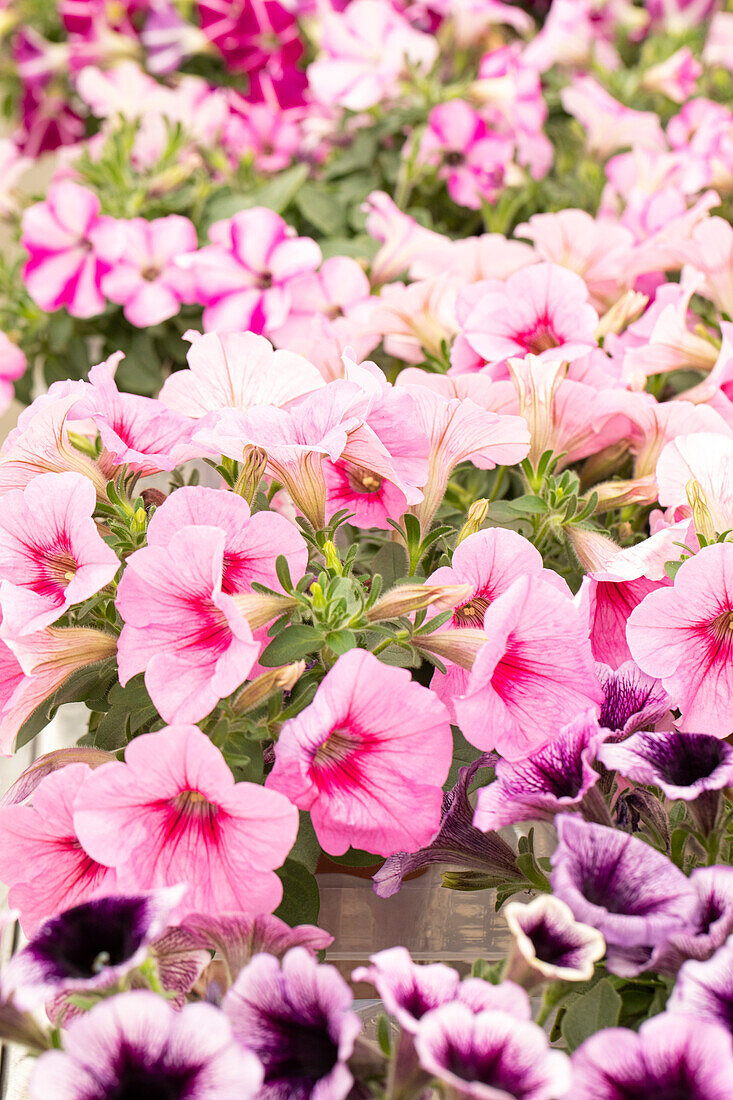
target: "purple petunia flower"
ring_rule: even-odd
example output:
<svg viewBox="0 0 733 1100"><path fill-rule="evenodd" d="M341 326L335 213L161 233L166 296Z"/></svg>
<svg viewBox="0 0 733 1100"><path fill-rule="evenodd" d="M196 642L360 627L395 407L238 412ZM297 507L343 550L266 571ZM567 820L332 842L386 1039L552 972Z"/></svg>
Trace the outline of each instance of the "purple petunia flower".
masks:
<svg viewBox="0 0 733 1100"><path fill-rule="evenodd" d="M352 1054L355 1040L361 1028L361 1020L351 1009L353 1001L351 991L334 966L318 964L304 947L296 947L288 951L281 962L272 955L257 954L242 971L224 1000L223 1009L231 1021L235 1038L247 1050L258 1056L264 1067L264 1083L257 1100L344 1100L352 1088L353 1077L345 1062Z"/></svg>
<svg viewBox="0 0 733 1100"><path fill-rule="evenodd" d="M569 1058L563 1052L550 1050L546 1034L535 1023L518 1020L508 1013L495 1011L481 1012L475 1015L464 1004L452 1003L436 1009L425 1016L418 1029L415 1042L420 1063L424 1070L449 1085L460 1095L485 1100L498 1100L515 1096L524 1100L553 1100L566 1095L571 1083Z"/></svg>
<svg viewBox="0 0 733 1100"><path fill-rule="evenodd" d="M649 950L667 939L671 933L688 928L693 921L697 903L697 896L687 877L664 855L637 838L613 829L587 822L574 815L562 815L556 819L559 842L552 859L551 881L553 893L568 904L577 919L598 929L607 941L609 969L624 973L631 973L622 965L625 952L631 951L635 959L641 949Z"/></svg>
<svg viewBox="0 0 733 1100"><path fill-rule="evenodd" d="M684 733L673 731L638 732L623 742L602 745L598 753L598 760L607 768L620 771L623 776L635 782L659 787L669 799L691 801L708 791L717 791L733 783L733 747L716 737L706 734Z"/></svg>
<svg viewBox="0 0 733 1100"><path fill-rule="evenodd" d="M376 953L370 957L370 966L357 968L352 975L353 981L364 981L374 985L388 1013L396 1018L403 1030L412 1033L416 1032L421 1019L430 1011L447 1003L460 1002L475 1012L490 1010L506 1012L521 1020L531 1020L531 1009L528 997L524 990L511 981L493 985L481 979L469 978L461 980L459 974L452 968L440 963L420 965L414 963L405 947L398 946Z"/></svg>
<svg viewBox="0 0 733 1100"><path fill-rule="evenodd" d="M599 724L616 735L612 740L622 740L638 730L652 728L669 710L672 702L660 681L647 675L632 661L627 661L615 670L604 664L596 664L595 670L605 695L599 718Z"/></svg>
<svg viewBox="0 0 733 1100"><path fill-rule="evenodd" d="M729 1035L719 1026L698 1021L675 1018L666 1012L644 1022L638 1032L625 1028L604 1029L591 1036L572 1054L573 1100L707 1100L733 1100L733 1046Z"/></svg>
<svg viewBox="0 0 733 1100"><path fill-rule="evenodd" d="M387 858L374 877L374 891L379 897L388 898L398 892L405 876L432 864L458 865L496 877L496 884L507 881L524 882L524 876L517 866L515 852L496 832L485 835L473 823L474 810L468 798L469 788L479 768L492 766L497 758L495 754L484 754L477 760L459 770L457 785L443 795L442 816L440 828L430 845L414 853L397 853Z"/></svg>
<svg viewBox="0 0 733 1100"><path fill-rule="evenodd" d="M580 810L592 818L610 825L611 821L602 798L590 799L586 797L598 781L600 775L591 765L606 733L598 725L591 711L563 729L548 745L521 762L499 761L496 766L496 781L478 791L477 807L473 820L475 826L484 831L527 820L552 820L556 814L571 810Z"/></svg>
<svg viewBox="0 0 733 1100"><path fill-rule="evenodd" d="M177 1012L161 997L147 991L130 991L105 1000L74 1021L64 1035L64 1051L52 1050L40 1056L31 1076L29 1092L31 1100L49 1100L50 1096L67 1100L129 1100L155 1097L176 1100L251 1100L257 1094L262 1078L262 1068L255 1057L234 1043L230 1024L223 1012L207 1004L192 1004Z"/></svg>
<svg viewBox="0 0 733 1100"><path fill-rule="evenodd" d="M548 981L587 981L592 978L596 962L602 958L606 949L604 938L596 929L575 920L571 909L558 898L545 894L526 904L514 902L505 905L502 910L514 940L505 977L528 987Z"/></svg>
<svg viewBox="0 0 733 1100"><path fill-rule="evenodd" d="M687 961L680 968L676 983L667 1005L669 1013L693 1016L697 1020L711 1021L722 1025L733 1033L733 940L729 940L706 961Z"/></svg>
<svg viewBox="0 0 733 1100"><path fill-rule="evenodd" d="M697 909L689 929L673 933L668 940L655 949L651 961L651 966L655 969L675 974L687 959L703 961L709 958L722 946L733 931L733 868L721 865L694 869L689 880L696 892L698 899Z"/></svg>
<svg viewBox="0 0 733 1100"><path fill-rule="evenodd" d="M27 945L12 958L2 971L3 991L11 994L18 1007L30 1009L61 992L89 991L114 985L124 975L145 961L151 942L163 933L173 912L185 891L184 887L172 887L147 894L98 898L67 910L46 921L35 933Z"/></svg>

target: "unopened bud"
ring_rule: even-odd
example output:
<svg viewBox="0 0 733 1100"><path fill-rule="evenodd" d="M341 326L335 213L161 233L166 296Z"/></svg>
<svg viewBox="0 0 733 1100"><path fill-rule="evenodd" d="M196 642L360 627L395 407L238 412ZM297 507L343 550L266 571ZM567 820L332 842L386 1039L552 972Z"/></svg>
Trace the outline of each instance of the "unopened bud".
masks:
<svg viewBox="0 0 733 1100"><path fill-rule="evenodd" d="M600 532L569 523L563 528L569 544L582 568L587 572L592 573L606 571L620 551L620 547L609 537Z"/></svg>
<svg viewBox="0 0 733 1100"><path fill-rule="evenodd" d="M648 296L632 290L627 290L608 310L600 320L595 332L595 338L599 340L610 333L616 334L622 332L629 324L640 316L648 301Z"/></svg>
<svg viewBox="0 0 733 1100"><path fill-rule="evenodd" d="M291 610L297 606L297 602L293 597L270 595L263 593L249 592L251 593L235 593L231 597L239 611L247 621L252 630L256 630L277 618L286 611Z"/></svg>
<svg viewBox="0 0 733 1100"><path fill-rule="evenodd" d="M343 575L343 571L341 561L336 547L332 540L328 540L324 543L323 550L327 568L332 571L337 573L339 576Z"/></svg>
<svg viewBox="0 0 733 1100"><path fill-rule="evenodd" d="M692 511L696 532L704 537L707 543L716 542L716 532L713 518L708 505L703 489L697 480L692 479L687 482L685 489L688 501Z"/></svg>
<svg viewBox="0 0 733 1100"><path fill-rule="evenodd" d="M247 684L239 694L233 704L233 712L238 715L242 714L252 709L275 692L280 691L291 691L305 671L306 666L305 661L300 661L269 670Z"/></svg>
<svg viewBox="0 0 733 1100"><path fill-rule="evenodd" d="M164 503L167 498L165 493L156 488L147 488L142 490L141 495L145 508L148 509L152 507L159 507Z"/></svg>
<svg viewBox="0 0 733 1100"><path fill-rule="evenodd" d="M144 507L138 507L133 515L131 523L131 529L133 533L140 533L145 532L147 520L147 514Z"/></svg>
<svg viewBox="0 0 733 1100"><path fill-rule="evenodd" d="M595 513L600 514L610 510L623 507L629 504L638 504L649 505L655 503L658 497L658 488L654 474L626 480L619 479L600 483L593 486L593 492L598 496Z"/></svg>
<svg viewBox="0 0 733 1100"><path fill-rule="evenodd" d="M489 514L490 504L489 500L482 498L475 501L468 509L466 522L459 531L456 546L469 536L478 532L487 519Z"/></svg>
<svg viewBox="0 0 733 1100"><path fill-rule="evenodd" d="M470 670L480 649L489 641L487 634L482 630L470 628L440 631L430 634L416 634L410 643L419 651L431 654L442 660L447 660L465 669Z"/></svg>
<svg viewBox="0 0 733 1100"><path fill-rule="evenodd" d="M234 492L241 496L251 505L260 482L264 474L268 458L266 451L259 447L252 445L245 445L240 473L234 487Z"/></svg>
<svg viewBox="0 0 733 1100"><path fill-rule="evenodd" d="M391 619L435 605L441 610L454 608L469 598L474 590L472 585L434 585L414 583L396 586L379 598L367 612L367 619L371 622Z"/></svg>

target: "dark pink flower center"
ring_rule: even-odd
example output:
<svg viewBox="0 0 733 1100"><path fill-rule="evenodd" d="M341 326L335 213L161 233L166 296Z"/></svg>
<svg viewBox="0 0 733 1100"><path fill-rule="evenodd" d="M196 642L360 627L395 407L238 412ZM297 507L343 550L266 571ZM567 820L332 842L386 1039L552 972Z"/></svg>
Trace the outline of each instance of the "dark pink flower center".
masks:
<svg viewBox="0 0 733 1100"><path fill-rule="evenodd" d="M534 354L540 354L545 351L560 346L563 341L555 331L551 320L548 315L539 316L531 328L515 334L516 341L528 352Z"/></svg>
<svg viewBox="0 0 733 1100"><path fill-rule="evenodd" d="M362 778L359 759L363 745L362 740L351 731L341 728L335 728L318 748L313 756L312 765L315 780L320 789L330 790L350 786L362 786Z"/></svg>
<svg viewBox="0 0 733 1100"><path fill-rule="evenodd" d="M69 542L62 536L54 546L46 547L36 547L33 552L37 573L33 581L33 587L41 595L61 598L69 582L77 572L78 564L72 552Z"/></svg>
<svg viewBox="0 0 733 1100"><path fill-rule="evenodd" d="M215 803L211 803L199 790L186 788L163 804L169 810L166 824L167 840L193 830L209 842L215 842L218 836L217 822L222 808Z"/></svg>
<svg viewBox="0 0 733 1100"><path fill-rule="evenodd" d="M711 641L710 656L711 660L718 660L727 661L733 653L733 608L727 608L718 614L706 627Z"/></svg>

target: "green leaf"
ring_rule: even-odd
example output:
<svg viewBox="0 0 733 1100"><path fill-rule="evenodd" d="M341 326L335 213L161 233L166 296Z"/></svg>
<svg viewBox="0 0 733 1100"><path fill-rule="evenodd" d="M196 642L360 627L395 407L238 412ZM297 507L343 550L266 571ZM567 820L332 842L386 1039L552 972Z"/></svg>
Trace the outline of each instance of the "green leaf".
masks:
<svg viewBox="0 0 733 1100"><path fill-rule="evenodd" d="M217 195L207 204L204 221L207 227L219 220L230 218L240 211L257 206L264 206L278 213L282 213L292 201L309 175L309 166L304 163L299 163L248 192Z"/></svg>
<svg viewBox="0 0 733 1100"><path fill-rule="evenodd" d="M52 719L58 707L64 703L84 701L89 695L96 695L107 691L116 678L116 663L114 657L106 659L78 670L74 673L50 696L35 708L19 729L15 742L16 751L35 737ZM80 737L85 731L80 728Z"/></svg>
<svg viewBox="0 0 733 1100"><path fill-rule="evenodd" d="M346 232L346 223L343 206L338 195L332 190L312 182L305 182L295 197L295 204L299 211L317 230L330 237Z"/></svg>
<svg viewBox="0 0 733 1100"><path fill-rule="evenodd" d="M384 544L371 560L371 570L373 574L379 573L382 577L384 590L391 588L399 577L404 577L408 568L408 560L404 545L396 542L389 542Z"/></svg>
<svg viewBox="0 0 733 1100"><path fill-rule="evenodd" d="M303 865L310 871L315 871L322 849L317 839L310 815L307 811L299 811L299 830L295 844L291 850L289 858Z"/></svg>
<svg viewBox="0 0 733 1100"><path fill-rule="evenodd" d="M363 850L349 848L347 852L341 856L330 856L328 857L332 862L349 867L371 867L381 864L383 857Z"/></svg>
<svg viewBox="0 0 733 1100"><path fill-rule="evenodd" d="M549 510L549 506L541 497L528 494L506 503L512 512L523 514L546 514Z"/></svg>
<svg viewBox="0 0 733 1100"><path fill-rule="evenodd" d="M352 631L347 629L340 630L328 633L325 638L325 644L338 656L343 654L356 647L357 641L356 637Z"/></svg>
<svg viewBox="0 0 733 1100"><path fill-rule="evenodd" d="M317 923L320 906L320 896L317 882L314 875L301 863L289 857L276 873L283 883L283 900L274 914L291 926L304 923L311 924Z"/></svg>
<svg viewBox="0 0 733 1100"><path fill-rule="evenodd" d="M602 1029L617 1026L622 1006L622 998L616 991L608 977L599 982L586 994L574 1001L569 1007L564 1015L562 1023L562 1035L570 1051L574 1051L587 1038Z"/></svg>
<svg viewBox="0 0 733 1100"><path fill-rule="evenodd" d="M323 642L323 636L322 632L307 624L295 624L286 628L273 639L260 656L259 663L265 667L277 667L300 659L319 650Z"/></svg>

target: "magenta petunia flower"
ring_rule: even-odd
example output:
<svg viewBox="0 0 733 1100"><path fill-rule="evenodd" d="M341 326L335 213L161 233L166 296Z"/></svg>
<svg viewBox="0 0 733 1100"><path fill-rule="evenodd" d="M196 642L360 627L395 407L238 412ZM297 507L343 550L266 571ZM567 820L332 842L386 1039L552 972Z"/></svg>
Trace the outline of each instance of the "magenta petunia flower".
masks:
<svg viewBox="0 0 733 1100"><path fill-rule="evenodd" d="M29 483L24 490L14 490L5 495L0 520L0 611L2 615L1 632L5 638L16 633L29 634L53 623L70 607L92 596L113 579L120 565L116 555L100 536L93 519L96 497L93 483L79 473L43 474Z"/></svg>
<svg viewBox="0 0 733 1100"><path fill-rule="evenodd" d="M152 545L130 555L118 587L116 605L125 623L119 639L118 654L120 682L124 685L136 674L144 671L146 687L165 721L197 721L207 715L219 700L231 694L247 677L260 651L248 624L231 597L222 590L226 533L215 526L188 526L178 530L164 546Z"/></svg>
<svg viewBox="0 0 733 1100"><path fill-rule="evenodd" d="M72 809L74 800L92 771L86 764L71 764L45 777L33 793L32 805L14 805L0 808L0 879L10 887L8 903L19 911L21 923L26 934L31 935L39 925L55 914L86 901L115 892L118 878L114 870L94 860L82 846L74 825Z"/></svg>
<svg viewBox="0 0 733 1100"><path fill-rule="evenodd" d="M105 300L100 288L101 277L108 268L95 254L90 236L99 222L100 201L94 193L70 180L63 180L50 185L45 200L26 209L23 216L21 242L29 257L23 269L23 277L30 296L45 311L52 312L64 306L72 316L86 318L104 312Z"/></svg>
<svg viewBox="0 0 733 1100"><path fill-rule="evenodd" d="M219 749L195 726L176 726L138 737L127 746L124 763L115 761L95 769L74 801L74 822L86 850L106 866L116 867L121 890L136 891L185 882L189 888L179 912L221 913L231 911L253 915L274 911L282 896L282 884L272 869L281 866L294 842L298 827L297 810L281 794L252 783L236 783Z"/></svg>
<svg viewBox="0 0 733 1100"><path fill-rule="evenodd" d="M487 641L477 653L465 692L454 700L458 723L470 742L485 750L495 748L508 760L519 761L547 744L562 727L603 700L603 694L595 673L585 630L571 599L539 577L522 576L489 606L483 619Z"/></svg>
<svg viewBox="0 0 733 1100"><path fill-rule="evenodd" d="M319 842L328 853L341 856L351 846L388 856L397 851L415 851L428 843L440 825L442 789L452 758L452 740L447 710L429 690L413 681L407 670L386 666L366 650L352 650L340 657L322 682L312 703L295 718L285 723L275 747L275 764L265 786L285 793L299 808L309 810Z"/></svg>
<svg viewBox="0 0 733 1100"><path fill-rule="evenodd" d="M482 117L464 100L454 99L432 108L428 120L428 125L420 146L420 154L430 163L438 166L438 177L446 180L449 196L459 205L478 210L483 200L491 204L505 187L507 170L513 168L514 142L510 137L491 131Z"/></svg>
<svg viewBox="0 0 733 1100"><path fill-rule="evenodd" d="M46 1052L34 1066L29 1088L30 1100L46 1100L50 1096L64 1096L64 1100L120 1100L124 1097L157 1097L178 1100L254 1100L262 1080L262 1068L257 1059L245 1051L233 1040L231 1027L223 1012L208 1004L190 1004L177 1011L163 998L147 991L135 990L106 999L75 1020L64 1034L64 1049Z"/></svg>
<svg viewBox="0 0 733 1100"><path fill-rule="evenodd" d="M724 737L733 732L733 543L721 543L705 547L682 564L676 575L673 586L650 593L632 612L627 623L627 637L632 656L643 671L658 678L682 713L681 724L685 730L703 731Z"/></svg>
<svg viewBox="0 0 733 1100"><path fill-rule="evenodd" d="M298 238L280 216L265 207L256 207L239 212L232 219L214 223L209 230L210 243L190 258L198 301L205 306L203 318L205 330L226 333L250 330L256 333L269 332L283 324L289 314L292 303L290 284L295 277L316 269L321 261L321 250L315 241L306 237Z"/></svg>

